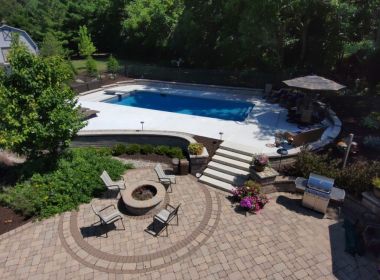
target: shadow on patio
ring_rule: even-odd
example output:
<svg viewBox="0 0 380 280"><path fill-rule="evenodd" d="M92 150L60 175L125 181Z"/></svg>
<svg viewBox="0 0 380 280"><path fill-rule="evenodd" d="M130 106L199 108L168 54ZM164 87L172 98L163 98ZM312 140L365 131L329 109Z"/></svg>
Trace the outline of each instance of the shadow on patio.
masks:
<svg viewBox="0 0 380 280"><path fill-rule="evenodd" d="M315 211L306 208L302 206L302 198L291 198L281 195L276 199L276 203L281 205L288 209L290 211L292 211L305 216L311 216L319 219L323 219L324 215Z"/></svg>
<svg viewBox="0 0 380 280"><path fill-rule="evenodd" d="M333 273L336 278L341 280L348 279L380 279L380 275L376 271L376 265L375 260L370 257L366 255L361 256L357 254L351 254L346 251L346 247L350 240L346 241L347 235L345 232L344 222L342 221L329 226L330 243L331 251L332 267Z"/></svg>

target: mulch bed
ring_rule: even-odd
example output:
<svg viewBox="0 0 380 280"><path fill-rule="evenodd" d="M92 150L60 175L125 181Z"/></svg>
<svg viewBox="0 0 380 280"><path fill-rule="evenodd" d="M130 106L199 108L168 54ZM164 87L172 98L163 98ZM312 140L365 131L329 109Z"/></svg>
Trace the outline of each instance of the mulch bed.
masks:
<svg viewBox="0 0 380 280"><path fill-rule="evenodd" d="M4 207L0 206L0 235L11 230L23 225L29 221L29 218L26 218L16 213L11 209ZM5 151L0 151L0 186L1 186L3 179L8 172L7 168L12 166L16 164L22 160L13 155L9 153L3 152Z"/></svg>
<svg viewBox="0 0 380 280"><path fill-rule="evenodd" d="M23 225L23 224L27 223L30 219L17 214L12 210L11 209L0 206L0 235L11 230Z"/></svg>
<svg viewBox="0 0 380 280"><path fill-rule="evenodd" d="M354 141L358 143L359 147L359 153L355 156L353 160L380 160L380 153L372 149L364 147L362 143L365 136L371 135L380 137L380 130L373 130L363 127L362 122L363 118L373 111L378 111L378 105L380 101L380 96L330 96L328 102L341 120L342 122L342 131L338 139L346 137L352 132L354 135Z"/></svg>

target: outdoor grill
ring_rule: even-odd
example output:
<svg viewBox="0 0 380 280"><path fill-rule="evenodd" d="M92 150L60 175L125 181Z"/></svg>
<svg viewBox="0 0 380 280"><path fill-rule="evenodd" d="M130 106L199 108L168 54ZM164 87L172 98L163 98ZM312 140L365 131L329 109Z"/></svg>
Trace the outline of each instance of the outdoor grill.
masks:
<svg viewBox="0 0 380 280"><path fill-rule="evenodd" d="M334 179L333 179L312 173L310 173L303 196L302 205L306 207L325 214L331 197L331 193L334 185Z"/></svg>

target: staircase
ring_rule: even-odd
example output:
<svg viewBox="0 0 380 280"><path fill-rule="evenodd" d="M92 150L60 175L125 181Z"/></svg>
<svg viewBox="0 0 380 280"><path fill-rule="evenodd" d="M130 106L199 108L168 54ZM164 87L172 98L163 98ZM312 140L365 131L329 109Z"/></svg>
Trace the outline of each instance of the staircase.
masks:
<svg viewBox="0 0 380 280"><path fill-rule="evenodd" d="M240 145L229 142L223 142L204 171L202 176L198 180L203 183L227 192L231 192L235 186L242 185L249 177L249 169L252 157L255 152L253 148Z"/></svg>

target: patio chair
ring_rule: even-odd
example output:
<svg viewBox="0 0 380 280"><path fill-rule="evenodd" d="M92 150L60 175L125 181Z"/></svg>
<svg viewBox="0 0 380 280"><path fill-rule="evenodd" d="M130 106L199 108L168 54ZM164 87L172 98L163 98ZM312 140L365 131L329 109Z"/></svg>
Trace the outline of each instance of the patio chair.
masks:
<svg viewBox="0 0 380 280"><path fill-rule="evenodd" d="M125 189L125 182L123 178L124 177L120 177L123 179L118 181L113 181L110 177L108 173L104 170L100 177L104 183L107 189L112 191L117 190L119 195L120 191Z"/></svg>
<svg viewBox="0 0 380 280"><path fill-rule="evenodd" d="M117 210L115 205L112 204L105 207L99 210L96 209L92 203L91 205L92 209L96 216L97 215L98 216L100 220L96 223L100 223L102 225L106 225L114 223L119 220L120 220L123 226L123 230L125 230L125 227L123 221L123 217L121 213ZM111 213L104 215L106 214L100 213L103 211L109 208L112 207L114 208L114 211ZM106 230L105 235L106 233L106 237L108 237L108 234Z"/></svg>
<svg viewBox="0 0 380 280"><path fill-rule="evenodd" d="M166 234L168 237L168 233L167 228L172 219L174 219L176 216L177 220L176 225L178 225L178 211L181 205L180 203L177 207L175 207L169 204L167 204L164 209L162 209L159 213L154 216L153 220L154 224L157 222L163 225L163 229L162 227L160 231L155 231L155 236L158 236L161 231L165 228L166 230Z"/></svg>
<svg viewBox="0 0 380 280"><path fill-rule="evenodd" d="M176 179L175 175L169 175L165 174L164 170L162 168L161 164L157 164L154 169L157 174L158 177L161 184L169 186L168 187L169 190L169 187L172 192L171 186L172 182L174 184L176 183Z"/></svg>

